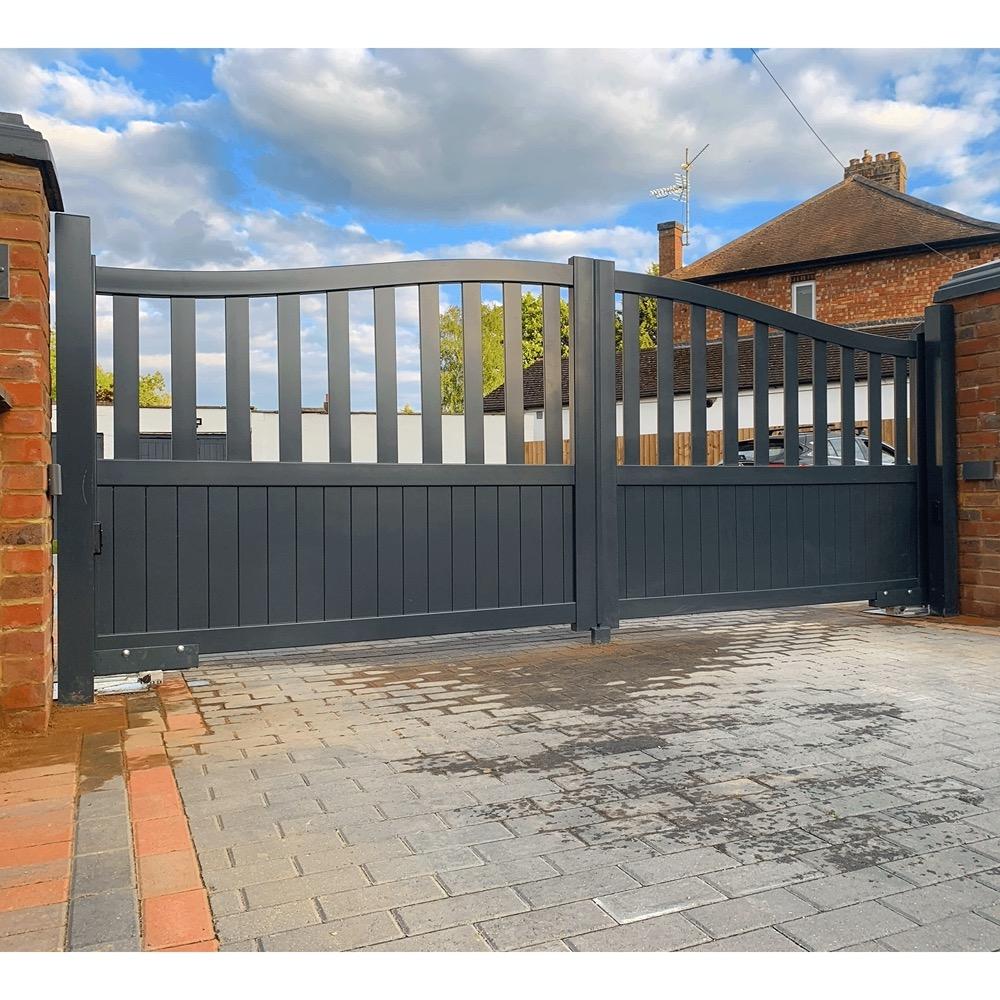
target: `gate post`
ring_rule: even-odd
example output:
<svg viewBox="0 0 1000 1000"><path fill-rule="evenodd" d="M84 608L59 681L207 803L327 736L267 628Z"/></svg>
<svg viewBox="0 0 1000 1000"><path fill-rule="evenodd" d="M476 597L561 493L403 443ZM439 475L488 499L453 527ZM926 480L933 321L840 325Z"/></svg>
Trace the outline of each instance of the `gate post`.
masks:
<svg viewBox="0 0 1000 1000"><path fill-rule="evenodd" d="M49 144L17 114L0 112L0 729L42 733L49 723L53 688L53 610L52 523L48 470L51 460L49 250L50 212L63 208Z"/></svg>
<svg viewBox="0 0 1000 1000"><path fill-rule="evenodd" d="M919 366L921 374L918 390L923 396L919 407L921 447L919 454L924 487L923 526L927 597L930 613L943 616L958 614L958 534L955 345L954 312L951 305L931 305L925 311L923 353Z"/></svg>
<svg viewBox="0 0 1000 1000"><path fill-rule="evenodd" d="M592 644L609 642L611 630L619 625L618 600L618 544L616 462L615 333L614 262L573 256L569 261L573 268L571 357L573 372L571 383L572 456L575 469L575 586L576 608L574 631L590 631Z"/></svg>
<svg viewBox="0 0 1000 1000"><path fill-rule="evenodd" d="M55 254L56 274L59 453L63 484L59 515L59 611L58 694L60 702L78 704L93 702L96 628L94 556L98 526L96 507L96 332L94 264L91 252L90 218L71 215L55 216Z"/></svg>

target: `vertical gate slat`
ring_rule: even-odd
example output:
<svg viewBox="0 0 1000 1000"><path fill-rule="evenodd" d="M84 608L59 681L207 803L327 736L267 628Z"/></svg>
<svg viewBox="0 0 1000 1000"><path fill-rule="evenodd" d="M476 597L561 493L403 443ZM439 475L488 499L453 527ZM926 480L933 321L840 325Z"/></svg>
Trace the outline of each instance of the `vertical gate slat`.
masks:
<svg viewBox="0 0 1000 1000"><path fill-rule="evenodd" d="M882 466L882 414L881 379L882 355L871 351L868 356L868 378L867 382L868 414L869 465Z"/></svg>
<svg viewBox="0 0 1000 1000"><path fill-rule="evenodd" d="M113 301L113 362L114 384L113 406L114 452L115 459L139 459L139 449L139 299L133 296L114 296Z"/></svg>
<svg viewBox="0 0 1000 1000"><path fill-rule="evenodd" d="M646 577L645 554L646 541L644 499L644 486L627 486L621 491L624 495L624 536L619 546L619 557L624 563L624 587L623 596L630 598L646 596Z"/></svg>
<svg viewBox="0 0 1000 1000"><path fill-rule="evenodd" d="M418 292L419 308L422 462L437 464L442 462L442 417L440 327L440 290L438 285L421 285Z"/></svg>
<svg viewBox="0 0 1000 1000"><path fill-rule="evenodd" d="M452 552L451 533L452 511L452 489L448 487L428 487L428 551L433 555L434 565L438 570L429 574L428 587L428 609L431 612L452 610Z"/></svg>
<svg viewBox="0 0 1000 1000"><path fill-rule="evenodd" d="M114 508L114 573L115 577L114 598L114 632L144 632L146 624L146 508L144 487L125 487L116 489Z"/></svg>
<svg viewBox="0 0 1000 1000"><path fill-rule="evenodd" d="M278 386L279 460L283 462L299 462L302 458L302 423L300 301L298 295L278 295L277 300L277 340Z"/></svg>
<svg viewBox="0 0 1000 1000"><path fill-rule="evenodd" d="M841 461L844 466L853 466L855 462L854 438L855 434L855 352L853 348L841 347Z"/></svg>
<svg viewBox="0 0 1000 1000"><path fill-rule="evenodd" d="M827 361L828 345L825 341L813 340L813 411L814 465L821 466L828 466L828 412Z"/></svg>
<svg viewBox="0 0 1000 1000"><path fill-rule="evenodd" d="M420 486L408 486L403 488L403 595L404 613L426 613L428 609L428 583L430 567L429 556L433 556L436 569L436 554L428 552L428 503L427 488Z"/></svg>
<svg viewBox="0 0 1000 1000"><path fill-rule="evenodd" d="M683 505L680 486L665 486L663 490L664 546L664 592L668 595L679 595L684 593Z"/></svg>
<svg viewBox="0 0 1000 1000"><path fill-rule="evenodd" d="M523 464L524 458L523 360L521 286L515 283L503 283L503 296L506 453L506 463L511 464Z"/></svg>
<svg viewBox="0 0 1000 1000"><path fill-rule="evenodd" d="M324 492L324 571L325 619L330 620L349 619L351 615L352 555L352 516L350 487L325 487Z"/></svg>
<svg viewBox="0 0 1000 1000"><path fill-rule="evenodd" d="M656 348L657 370L657 433L658 465L674 465L674 302L668 299L657 299L657 339Z"/></svg>
<svg viewBox="0 0 1000 1000"><path fill-rule="evenodd" d="M146 596L147 602L146 627L148 631L168 631L178 628L178 549L182 542L179 532L178 517L178 489L172 486L149 486L146 493L146 547L144 563L146 571ZM189 581L185 578L184 585L187 590Z"/></svg>
<svg viewBox="0 0 1000 1000"><path fill-rule="evenodd" d="M754 436L754 464L758 466L769 465L769 387L768 326L758 321L754 325L753 344L753 414Z"/></svg>
<svg viewBox="0 0 1000 1000"><path fill-rule="evenodd" d="M521 580L520 509L519 486L500 486L498 490L498 598L500 607L513 607L521 604Z"/></svg>
<svg viewBox="0 0 1000 1000"><path fill-rule="evenodd" d="M225 369L226 391L226 455L228 460L249 461L252 455L251 426L249 298L244 297L225 299Z"/></svg>
<svg viewBox="0 0 1000 1000"><path fill-rule="evenodd" d="M236 487L215 487L208 488L208 546L209 582L209 627L231 627L239 625L238 492Z"/></svg>
<svg viewBox="0 0 1000 1000"><path fill-rule="evenodd" d="M101 552L95 561L95 577L96 597L95 606L97 635L111 634L115 631L114 612L115 574L114 543L114 487L97 487L97 516L103 527L103 544Z"/></svg>
<svg viewBox="0 0 1000 1000"><path fill-rule="evenodd" d="M786 486L768 486L767 491L767 501L769 509L770 558L771 566L771 588L782 589L788 586L788 551Z"/></svg>
<svg viewBox="0 0 1000 1000"><path fill-rule="evenodd" d="M785 467L797 467L800 461L798 402L798 335L788 331L783 331L783 366L784 423Z"/></svg>
<svg viewBox="0 0 1000 1000"><path fill-rule="evenodd" d="M377 598L378 534L377 516L378 492L377 487L352 487L351 492L351 618L375 617L378 613Z"/></svg>
<svg viewBox="0 0 1000 1000"><path fill-rule="evenodd" d="M374 289L376 440L377 461L381 463L396 463L398 459L398 430L397 397L395 291L394 287Z"/></svg>
<svg viewBox="0 0 1000 1000"><path fill-rule="evenodd" d="M737 553L738 549L738 526L735 485L718 486L718 528L719 550L719 588L721 592L728 593L738 591Z"/></svg>
<svg viewBox="0 0 1000 1000"><path fill-rule="evenodd" d="M527 485L520 487L521 594L521 604L526 605L539 605L543 603L542 594L542 486Z"/></svg>
<svg viewBox="0 0 1000 1000"><path fill-rule="evenodd" d="M697 594L702 592L702 578L701 499L699 486L681 486L682 527L683 594Z"/></svg>
<svg viewBox="0 0 1000 1000"><path fill-rule="evenodd" d="M546 604L560 603L563 598L563 570L564 564L561 486L547 486L542 488L542 602Z"/></svg>
<svg viewBox="0 0 1000 1000"><path fill-rule="evenodd" d="M562 494L563 540L563 601L574 601L576 596L575 591L575 572L576 568L574 528L575 502L575 492L573 486L565 486L560 489Z"/></svg>
<svg viewBox="0 0 1000 1000"><path fill-rule="evenodd" d="M209 626L209 594L210 590L208 553L209 545L208 498L208 486L178 487L177 496L177 545L178 577L181 584L178 595L178 625L182 628L203 628Z"/></svg>
<svg viewBox="0 0 1000 1000"><path fill-rule="evenodd" d="M640 405L639 303L639 296L625 292L622 296L622 347L623 465L640 465L639 437Z"/></svg>
<svg viewBox="0 0 1000 1000"><path fill-rule="evenodd" d="M296 621L323 621L325 612L324 582L324 538L323 487L299 487L295 489L296 597Z"/></svg>
<svg viewBox="0 0 1000 1000"><path fill-rule="evenodd" d="M475 544L476 588L476 608L494 608L498 606L498 501L497 486L478 486L475 492L476 537Z"/></svg>
<svg viewBox="0 0 1000 1000"><path fill-rule="evenodd" d="M702 591L706 593L715 593L719 591L720 573L718 487L714 486L700 487L701 556L702 568Z"/></svg>
<svg viewBox="0 0 1000 1000"><path fill-rule="evenodd" d="M377 542L378 562L378 614L383 617L403 614L403 528L402 487L383 486L378 488L378 538Z"/></svg>
<svg viewBox="0 0 1000 1000"><path fill-rule="evenodd" d="M753 486L746 484L740 484L734 488L736 509L739 513L736 528L736 557L737 591L747 591L754 589L755 558L754 543L754 497Z"/></svg>
<svg viewBox="0 0 1000 1000"><path fill-rule="evenodd" d="M705 465L707 461L707 407L706 384L706 311L704 306L691 305L691 336L690 357L691 379L690 413L691 425L691 465Z"/></svg>
<svg viewBox="0 0 1000 1000"><path fill-rule="evenodd" d="M645 578L644 593L648 596L661 596L664 592L665 573L664 556L663 490L660 484L644 487L644 517L646 538L645 551Z"/></svg>
<svg viewBox="0 0 1000 1000"><path fill-rule="evenodd" d="M463 283L461 290L461 308L463 331L463 395L465 446L465 459L467 464L483 464L485 456L483 395L481 285L477 283Z"/></svg>
<svg viewBox="0 0 1000 1000"><path fill-rule="evenodd" d="M738 370L738 316L726 313L723 320L723 388L722 392L723 420L723 460L726 465L738 465L739 440L738 427L738 395L739 391Z"/></svg>
<svg viewBox="0 0 1000 1000"><path fill-rule="evenodd" d="M238 493L239 539L239 625L257 625L268 624L268 610L267 563L261 556L263 543L267 536L267 487L240 487Z"/></svg>
<svg viewBox="0 0 1000 1000"><path fill-rule="evenodd" d="M545 464L562 464L563 459L562 452L563 429L562 416L562 346L561 333L560 290L558 286L545 285L542 290L544 407Z"/></svg>
<svg viewBox="0 0 1000 1000"><path fill-rule="evenodd" d="M273 486L267 488L267 527L266 540L268 587L268 623L286 623L296 621L296 530L295 487Z"/></svg>
<svg viewBox="0 0 1000 1000"><path fill-rule="evenodd" d="M803 575L806 586L819 586L822 582L820 554L821 550L820 536L823 529L819 515L819 496L820 486L813 484L802 486L803 532Z"/></svg>
<svg viewBox="0 0 1000 1000"><path fill-rule="evenodd" d="M907 359L903 357L895 357L894 362L894 438L895 464L909 464L908 448L909 442L907 384Z"/></svg>
<svg viewBox="0 0 1000 1000"><path fill-rule="evenodd" d="M452 600L454 610L467 610L475 608L477 595L476 582L476 533L475 486L459 486L452 489L452 533L451 552Z"/></svg>
<svg viewBox="0 0 1000 1000"><path fill-rule="evenodd" d="M789 587L801 587L805 585L804 576L804 556L803 545L804 521L802 485L792 485L785 488L786 510L787 558L787 582Z"/></svg>
<svg viewBox="0 0 1000 1000"><path fill-rule="evenodd" d="M752 489L753 505L754 571L754 589L761 590L771 589L772 585L771 561L770 512L770 504L769 487L765 485L754 485Z"/></svg>
<svg viewBox="0 0 1000 1000"><path fill-rule="evenodd" d="M171 348L171 455L174 460L197 460L196 386L196 301L190 298L172 298L170 302Z"/></svg>
<svg viewBox="0 0 1000 1000"><path fill-rule="evenodd" d="M351 409L349 295L346 291L328 292L326 297L328 388L329 458L331 462L351 462Z"/></svg>

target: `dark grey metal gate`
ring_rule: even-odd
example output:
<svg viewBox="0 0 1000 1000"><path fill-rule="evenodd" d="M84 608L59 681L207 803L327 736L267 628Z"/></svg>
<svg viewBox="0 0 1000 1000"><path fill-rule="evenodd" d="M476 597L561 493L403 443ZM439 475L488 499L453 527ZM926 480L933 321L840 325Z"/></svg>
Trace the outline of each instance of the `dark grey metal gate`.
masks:
<svg viewBox="0 0 1000 1000"><path fill-rule="evenodd" d="M836 328L692 284L615 271L613 262L574 257L567 265L506 260L426 261L263 272L173 272L94 267L88 218L59 214L56 223L60 451L64 487L60 505L60 697L71 702L92 698L94 675L191 662L199 651L229 651L563 623L605 641L621 617L718 608L764 607L855 598L915 605L926 596L925 476L910 460L907 400L918 410L927 394L915 368L923 356L922 339L893 340ZM814 343L816 435L826 436L826 359L829 344L843 360L844 434L852 430L856 354L869 353L868 375L881 384L882 357L892 357L898 465L825 466L826 447L813 468L738 466L736 350L740 319L754 323L755 360L766 350L768 326L781 331L790 365L803 337ZM465 394L463 463L442 462L440 289L460 285L465 384L481 384L483 284L502 287L507 379L502 464L487 464L482 394ZM661 442L674 435L673 360L675 321L690 324L693 464L639 464L638 317L641 297L656 299L660 387L656 421ZM140 298L170 301L172 409L169 459L142 458L138 400ZM199 454L195 394L197 299L225 301L226 459L208 461ZM251 461L249 304L252 298L276 298L279 461ZM329 462L302 461L300 295L325 295L329 394ZM370 294L373 306L376 462L351 462L349 292ZM396 288L418 288L422 461L398 462ZM525 465L521 327L521 286L541 286L546 408L544 465ZM113 457L98 459L95 448L95 302L111 297L115 386ZM704 367L707 321L717 311L723 329L725 466L705 466L707 396ZM563 465L560 309L562 290L568 290L571 318L569 375L571 462ZM621 295L624 464L616 465L616 302ZM798 428L798 378L783 391L786 424ZM754 426L767 431L766 383L753 397ZM870 417L876 427L881 396L875 392Z"/></svg>

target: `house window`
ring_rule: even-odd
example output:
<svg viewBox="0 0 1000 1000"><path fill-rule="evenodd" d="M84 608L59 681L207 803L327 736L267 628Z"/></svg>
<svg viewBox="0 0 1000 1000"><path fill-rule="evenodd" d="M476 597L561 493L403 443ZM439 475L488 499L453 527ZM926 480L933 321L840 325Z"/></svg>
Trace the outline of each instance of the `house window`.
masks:
<svg viewBox="0 0 1000 1000"><path fill-rule="evenodd" d="M791 287L792 312L815 320L815 291L816 285L815 281L802 281L793 283Z"/></svg>

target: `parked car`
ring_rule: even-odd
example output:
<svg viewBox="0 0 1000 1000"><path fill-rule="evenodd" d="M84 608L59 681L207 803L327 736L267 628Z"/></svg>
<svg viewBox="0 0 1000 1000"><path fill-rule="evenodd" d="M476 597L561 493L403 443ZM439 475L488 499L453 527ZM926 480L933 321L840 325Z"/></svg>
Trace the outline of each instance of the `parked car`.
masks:
<svg viewBox="0 0 1000 1000"><path fill-rule="evenodd" d="M828 433L827 444L827 464L831 466L843 465L844 436L838 431ZM813 466L815 462L815 438L812 431L799 433L799 466ZM785 466L785 448L784 435L770 435L768 447L768 465L777 466ZM854 447L855 465L870 465L870 441L866 434L859 434L854 437ZM755 465L755 448L753 440L739 441L738 464L743 465ZM895 465L895 451L891 446L883 442L881 448L883 465Z"/></svg>

